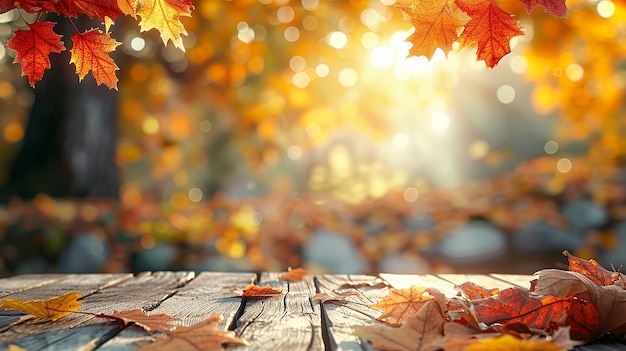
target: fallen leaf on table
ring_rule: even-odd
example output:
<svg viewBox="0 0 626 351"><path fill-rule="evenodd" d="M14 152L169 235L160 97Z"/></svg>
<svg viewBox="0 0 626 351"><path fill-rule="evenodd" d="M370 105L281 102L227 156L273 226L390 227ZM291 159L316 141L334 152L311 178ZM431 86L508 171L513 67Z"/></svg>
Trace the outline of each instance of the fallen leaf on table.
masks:
<svg viewBox="0 0 626 351"><path fill-rule="evenodd" d="M375 280L356 282L345 283L340 286L340 288L362 288L366 287L375 288L379 288L390 287L390 284L389 284L385 281L379 278L376 278Z"/></svg>
<svg viewBox="0 0 626 351"><path fill-rule="evenodd" d="M297 269L292 269L287 272L279 277L278 280L290 281L291 282L301 281L305 276L309 274L309 273L306 269L300 268L295 268Z"/></svg>
<svg viewBox="0 0 626 351"><path fill-rule="evenodd" d="M350 296L359 296L361 295L358 291L354 290L347 290L342 292L340 291L333 291L321 293L314 294L310 299L314 301L319 301L322 303L332 302L336 303L343 304L350 302L346 298Z"/></svg>
<svg viewBox="0 0 626 351"><path fill-rule="evenodd" d="M239 295L235 297L246 297L254 299L263 299L274 296L282 294L282 291L273 288L268 284L264 287L258 286L252 283L247 286L242 290L238 288L232 289L231 291Z"/></svg>
<svg viewBox="0 0 626 351"><path fill-rule="evenodd" d="M420 310L425 303L436 298L426 289L414 286L404 289L390 289L389 294L380 301L369 306L383 311L383 314L377 319L383 322L393 325L401 325L406 318Z"/></svg>
<svg viewBox="0 0 626 351"><path fill-rule="evenodd" d="M498 294L500 289L487 289L472 282L466 282L457 286L457 290L458 289L470 300L475 300L490 297Z"/></svg>
<svg viewBox="0 0 626 351"><path fill-rule="evenodd" d="M381 350L414 351L429 351L439 349L438 343L442 340L443 336L444 315L439 304L436 300L432 299L425 302L417 312L408 316L404 321L400 327L393 327L384 325L354 326L354 334L367 339L372 343L372 347Z"/></svg>
<svg viewBox="0 0 626 351"><path fill-rule="evenodd" d="M483 339L466 347L464 351L558 351L565 350L560 346L552 343L544 339L535 341L531 340L522 340L511 335L506 334L498 337Z"/></svg>
<svg viewBox="0 0 626 351"><path fill-rule="evenodd" d="M0 309L8 309L21 311L35 316L55 321L69 314L76 312L84 301L76 301L82 296L77 292L71 292L66 294L45 300L25 300L27 301L8 299L0 299Z"/></svg>
<svg viewBox="0 0 626 351"><path fill-rule="evenodd" d="M177 326L171 323L181 320L165 314L146 315L142 308L129 311L116 311L112 314L95 314L96 317L113 319L122 323L125 325L134 324L143 329L149 333L156 331L160 331L166 333Z"/></svg>
<svg viewBox="0 0 626 351"><path fill-rule="evenodd" d="M223 330L218 330L217 327L223 320L222 315L213 315L201 322L188 327L177 327L175 330L168 332L166 338L157 338L153 343L147 344L140 344L139 350L172 350L181 351L196 350L211 351L224 350L222 344L226 343L238 345L248 345L244 339L237 337L233 331Z"/></svg>
<svg viewBox="0 0 626 351"><path fill-rule="evenodd" d="M591 280L596 284L606 286L620 283L623 288L626 281L626 276L618 272L614 272L607 270L598 264L598 262L592 259L590 260L585 260L570 254L567 250L562 253L568 258L569 268L568 266L569 271L581 273Z"/></svg>

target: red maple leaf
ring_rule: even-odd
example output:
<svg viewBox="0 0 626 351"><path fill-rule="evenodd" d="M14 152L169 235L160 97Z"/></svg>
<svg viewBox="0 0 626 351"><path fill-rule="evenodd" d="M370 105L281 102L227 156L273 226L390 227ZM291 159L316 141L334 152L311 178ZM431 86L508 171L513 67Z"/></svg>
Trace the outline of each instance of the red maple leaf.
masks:
<svg viewBox="0 0 626 351"><path fill-rule="evenodd" d="M14 8L15 8L15 2L12 0L0 0L0 13L4 13Z"/></svg>
<svg viewBox="0 0 626 351"><path fill-rule="evenodd" d="M496 5L495 0L455 0L458 7L469 15L471 19L466 25L459 38L461 47L468 47L476 42L478 48L477 53L477 59L486 61L487 67L492 68L498 63L500 59L511 51L509 42L511 38L524 34L521 30L517 21L513 20L510 14L500 8Z"/></svg>
<svg viewBox="0 0 626 351"><path fill-rule="evenodd" d="M581 273L598 285L605 286L612 285L619 281L626 282L626 277L622 274L618 272L613 272L606 269L599 265L597 261L593 260L585 260L570 254L567 250L562 253L568 258L569 268L568 266L569 271Z"/></svg>
<svg viewBox="0 0 626 351"><path fill-rule="evenodd" d="M565 0L520 0L526 9L529 14L531 13L536 6L540 6L544 8L546 13L553 12L556 16L561 18L565 16L567 9L565 2Z"/></svg>
<svg viewBox="0 0 626 351"><path fill-rule="evenodd" d="M61 0L55 5L57 12L69 17L76 17L80 14L84 14L92 18L97 18L104 22L106 16L113 20L122 15L124 15L120 9L117 0Z"/></svg>
<svg viewBox="0 0 626 351"><path fill-rule="evenodd" d="M110 37L110 33L104 33L96 28L94 28L85 32L76 34L71 37L74 45L71 51L71 56L70 63L76 64L76 71L81 81L89 71L91 71L98 85L103 83L110 88L117 88L117 78L114 72L119 68L108 54L121 44Z"/></svg>
<svg viewBox="0 0 626 351"><path fill-rule="evenodd" d="M42 79L45 70L51 67L49 56L52 52L59 53L65 49L61 38L63 37L55 33L52 28L56 23L47 21L45 22L35 22L28 25L30 30L24 30L20 29L16 31L14 37L7 42L6 47L17 51L17 55L13 63L21 63L22 67L22 75L27 76L31 86L34 87L35 83Z"/></svg>

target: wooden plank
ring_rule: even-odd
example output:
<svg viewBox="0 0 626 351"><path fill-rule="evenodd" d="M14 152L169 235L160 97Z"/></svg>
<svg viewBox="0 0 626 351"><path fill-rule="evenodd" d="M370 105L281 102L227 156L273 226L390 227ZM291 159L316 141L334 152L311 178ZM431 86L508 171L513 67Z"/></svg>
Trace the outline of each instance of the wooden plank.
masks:
<svg viewBox="0 0 626 351"><path fill-rule="evenodd" d="M211 315L220 314L224 317L224 322L219 326L223 330L227 330L237 315L242 303L240 298L233 298L230 289L236 287L243 288L256 280L256 273L227 273L203 272L187 284L177 289L176 293L152 310L147 314L155 314L164 313L182 320L180 324L187 326L199 323ZM134 350L139 342L151 342L152 338L138 328L126 328L116 336L102 345L98 350L106 351Z"/></svg>
<svg viewBox="0 0 626 351"><path fill-rule="evenodd" d="M47 275L37 274L25 274L7 278L0 279L0 298L26 290L50 284L73 277L75 275L51 274Z"/></svg>
<svg viewBox="0 0 626 351"><path fill-rule="evenodd" d="M536 276L528 275L504 274L490 274L490 276L495 278L509 283L515 285L528 289L530 288L530 281L537 278Z"/></svg>
<svg viewBox="0 0 626 351"><path fill-rule="evenodd" d="M514 284L487 275L473 274L440 274L437 276L442 279L446 280L454 284L459 285L469 281L474 283L485 288L491 289L496 288L501 290L512 287Z"/></svg>
<svg viewBox="0 0 626 351"><path fill-rule="evenodd" d="M434 275L427 274L423 275L395 274L380 274L380 277L386 281L392 286L397 289L408 288L412 286L425 287L431 287L436 288L447 296L455 296L458 292L455 287L456 285L448 280L443 279Z"/></svg>
<svg viewBox="0 0 626 351"><path fill-rule="evenodd" d="M349 350L372 350L370 344L364 339L353 335L352 327L359 325L381 324L375 320L382 312L368 306L377 302L388 293L388 289L385 285L375 284L381 282L377 277L360 275L323 275L315 278L318 293L329 293L334 291L341 292L353 289L360 294L353 296L348 296L346 304L326 303L321 306L323 321L326 332L325 338L326 350L338 351ZM350 289L347 285L355 287Z"/></svg>
<svg viewBox="0 0 626 351"><path fill-rule="evenodd" d="M258 285L263 286L268 284L277 289L281 290L284 294L260 300L246 300L242 316L237 320L235 332L248 341L250 345L234 348L240 350L286 350L301 351L308 350L313 351L324 350L324 345L321 324L321 315L319 304L315 304L309 299L315 292L315 286L312 276L306 276L303 281L295 282L277 281L278 273L263 273Z"/></svg>
<svg viewBox="0 0 626 351"><path fill-rule="evenodd" d="M0 336L0 349L11 342L29 350L72 349L90 349L90 345L99 345L118 333L120 327L109 324L107 320L84 314L73 314L56 321L43 321L39 318L27 317L18 323L7 328ZM99 289L95 285L90 288L83 288L82 291L96 290L90 295L86 296L80 310L95 313L111 314L116 310L122 311L140 308L147 310L153 309L165 299L174 293L178 287L193 278L193 272L160 272L152 274L146 273L130 279L123 279L114 284L115 279L102 281ZM91 280L89 276L78 276L77 279ZM127 276L123 274L120 278Z"/></svg>

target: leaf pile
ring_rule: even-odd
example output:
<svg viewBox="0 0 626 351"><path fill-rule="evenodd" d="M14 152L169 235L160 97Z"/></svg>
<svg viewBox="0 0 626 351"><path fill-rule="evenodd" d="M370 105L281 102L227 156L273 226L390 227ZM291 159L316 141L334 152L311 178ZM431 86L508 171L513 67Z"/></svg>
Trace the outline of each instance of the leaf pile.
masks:
<svg viewBox="0 0 626 351"><path fill-rule="evenodd" d="M98 85L103 84L112 89L117 89L117 78L115 72L119 68L108 54L121 44L111 37L109 29L118 17L127 15L137 18L142 32L152 29L159 31L164 44L170 41L177 47L184 51L181 35L187 34L183 24L180 20L180 16L190 16L193 8L191 0L114 0L96 1L74 0L26 0L20 1L0 0L0 14L18 8L30 14L56 13L71 20L81 14L100 20L105 30L94 28L75 33L71 38L72 44L70 63L75 64L78 77L81 81L88 72L92 73ZM62 37L54 32L55 22L47 21L43 22L26 23L29 28L15 31L14 36L6 43L6 47L14 50L18 53L13 63L22 63L22 76L27 76L32 87L42 78L45 70L52 67L48 55L66 50Z"/></svg>
<svg viewBox="0 0 626 351"><path fill-rule="evenodd" d="M484 60L487 66L493 68L503 56L511 52L510 41L513 37L524 35L517 21L507 12L499 7L494 0L409 0L396 6L402 11L405 20L414 26L415 32L406 39L413 44L409 52L409 56L425 56L430 59L438 47L447 53L452 50L454 42L459 42L459 49L477 44L477 60ZM561 18L565 16L567 9L564 0L520 0L526 10L530 14L536 6L543 7L546 12L550 12Z"/></svg>
<svg viewBox="0 0 626 351"><path fill-rule="evenodd" d="M607 334L626 335L626 303L625 276L618 272L612 272L603 268L594 260L586 261L564 252L569 262L569 270L545 269L536 273L537 278L530 282L530 288L514 287L501 290L484 288L470 282L458 285L459 295L448 299L438 289L413 287L406 289L391 289L388 297L370 306L384 311L378 320L386 324L355 327L355 333L370 340L374 347L383 350L491 350L491 343L511 344L508 349L515 349L514 344L524 345L524 350L566 350L578 344L590 342Z"/></svg>

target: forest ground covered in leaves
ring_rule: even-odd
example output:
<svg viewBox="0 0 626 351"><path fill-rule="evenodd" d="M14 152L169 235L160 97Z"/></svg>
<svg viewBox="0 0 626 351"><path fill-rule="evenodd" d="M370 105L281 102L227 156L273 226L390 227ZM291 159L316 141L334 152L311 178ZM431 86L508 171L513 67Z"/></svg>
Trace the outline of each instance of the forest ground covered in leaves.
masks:
<svg viewBox="0 0 626 351"><path fill-rule="evenodd" d="M512 172L453 188L435 189L421 193L408 201L403 191L392 191L382 197L355 204L340 201L328 195L311 192L295 195L273 193L265 197L231 198L219 193L210 200L188 207L185 212L174 212L156 202L129 207L113 200L83 199L54 199L42 194L29 203L16 200L0 211L0 268L1 276L31 272L118 272L155 270L278 271L293 267L304 267L314 272L347 273L397 272L402 273L479 272L531 273L542 268L557 267L564 262L561 252L566 249L584 258L595 258L604 266L619 269L626 258L626 170L618 159L596 163L588 159L574 160L579 167L566 174L555 172L556 159L545 157L523 163Z"/></svg>

